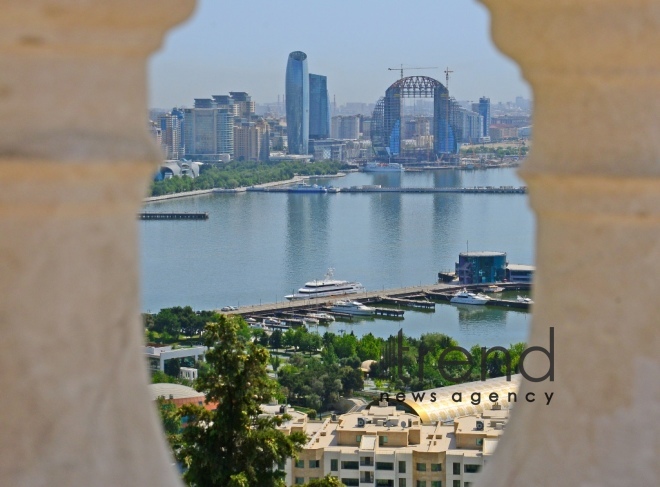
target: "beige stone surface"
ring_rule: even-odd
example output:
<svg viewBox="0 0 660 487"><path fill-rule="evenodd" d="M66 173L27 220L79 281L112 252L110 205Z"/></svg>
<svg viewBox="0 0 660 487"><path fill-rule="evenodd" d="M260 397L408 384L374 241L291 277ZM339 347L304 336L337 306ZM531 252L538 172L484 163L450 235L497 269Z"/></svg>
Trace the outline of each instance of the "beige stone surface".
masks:
<svg viewBox="0 0 660 487"><path fill-rule="evenodd" d="M479 486L583 486L660 485L659 428L657 420L660 415L660 336L658 332L660 267L660 122L660 3L656 1L590 0L577 2L561 1L484 0L491 10L495 43L518 63L535 91L534 147L520 171L530 190L530 200L537 217L537 270L535 276L535 304L530 344L548 347L550 326L555 328L555 380L536 383L522 380L521 394L555 392L550 406L517 405L502 441ZM541 375L548 370L548 360L539 353L530 357L531 375Z"/></svg>
<svg viewBox="0 0 660 487"><path fill-rule="evenodd" d="M146 128L145 64L147 56L159 46L166 30L189 14L194 2L177 0L131 2L124 0L77 0L55 1L19 0L3 2L0 12L0 330L1 336L0 377L3 411L0 420L0 485L16 487L57 486L180 486L146 389L147 374L140 348L142 338L139 307L137 225L135 216L159 156Z"/></svg>
<svg viewBox="0 0 660 487"><path fill-rule="evenodd" d="M191 12L192 0L56 0L7 0L0 11L0 328L2 335L0 374L3 408L0 423L0 486L178 486L144 386L146 375L140 351L135 214L157 154L145 131L145 59L160 43L165 30ZM660 3L650 0L483 0L492 10L494 37L499 47L517 61L535 93L534 148L523 169L538 220L536 291L531 343L547 347L549 326L555 327L555 382L523 383L522 390L555 393L551 406L518 405L482 485L498 486L613 485L660 485L658 430L660 353L657 324L659 314L660 221L658 214L660 159L659 117ZM529 372L538 373L548 367L537 354Z"/></svg>

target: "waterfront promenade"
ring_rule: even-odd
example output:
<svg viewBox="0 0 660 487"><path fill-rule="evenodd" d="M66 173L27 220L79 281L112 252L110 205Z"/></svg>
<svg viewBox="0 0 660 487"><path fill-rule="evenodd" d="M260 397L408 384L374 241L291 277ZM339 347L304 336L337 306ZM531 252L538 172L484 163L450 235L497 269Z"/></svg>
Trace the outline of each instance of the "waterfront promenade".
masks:
<svg viewBox="0 0 660 487"><path fill-rule="evenodd" d="M228 189L216 188L169 194L165 195L149 197L144 198L142 202L146 203L155 202L180 198L191 197L211 194L214 193L239 193L247 191L247 187L240 187L238 188ZM264 188L269 188L302 182L307 177L299 176L295 176L289 180L277 181L255 185L255 187Z"/></svg>
<svg viewBox="0 0 660 487"><path fill-rule="evenodd" d="M216 188L169 194L159 196L147 197L143 199L143 203L148 203L168 200L182 198L206 195L214 193L242 193L247 191L247 187L239 187L230 189ZM254 185L252 188L259 188L265 190L282 186L300 183L311 178L328 177L338 177L345 176L347 173L340 172L335 175L303 176L295 176L287 180L276 181Z"/></svg>

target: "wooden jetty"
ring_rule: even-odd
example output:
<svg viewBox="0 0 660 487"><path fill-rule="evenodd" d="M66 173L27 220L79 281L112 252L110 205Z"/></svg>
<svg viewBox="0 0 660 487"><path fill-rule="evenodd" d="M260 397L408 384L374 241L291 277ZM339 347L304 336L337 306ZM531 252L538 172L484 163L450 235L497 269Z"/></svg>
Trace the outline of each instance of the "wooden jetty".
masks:
<svg viewBox="0 0 660 487"><path fill-rule="evenodd" d="M147 212L138 213L138 218L141 220L206 220L210 217L208 213L179 213L173 212L161 213Z"/></svg>
<svg viewBox="0 0 660 487"><path fill-rule="evenodd" d="M378 316L393 318L403 319L404 312L403 310L387 308L375 308L375 315Z"/></svg>
<svg viewBox="0 0 660 487"><path fill-rule="evenodd" d="M428 310L435 310L435 303L431 301L414 299L404 298L397 298L384 296L380 296L380 297L373 301L385 304L389 304L398 306L416 308L420 308Z"/></svg>

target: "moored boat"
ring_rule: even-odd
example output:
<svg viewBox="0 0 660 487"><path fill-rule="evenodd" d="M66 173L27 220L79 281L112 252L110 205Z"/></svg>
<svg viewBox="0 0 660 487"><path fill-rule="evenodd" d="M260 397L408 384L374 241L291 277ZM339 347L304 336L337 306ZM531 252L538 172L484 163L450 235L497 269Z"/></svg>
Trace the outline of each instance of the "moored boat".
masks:
<svg viewBox="0 0 660 487"><path fill-rule="evenodd" d="M312 299L322 297L339 296L349 294L355 294L365 292L365 288L358 282L336 280L332 278L334 270L330 268L323 279L308 282L295 293L284 297L289 300L297 300Z"/></svg>
<svg viewBox="0 0 660 487"><path fill-rule="evenodd" d="M355 301L336 301L329 310L339 313L342 313L354 315L363 315L370 316L375 314L375 308L364 305L362 303Z"/></svg>
<svg viewBox="0 0 660 487"><path fill-rule="evenodd" d="M482 294L478 294L467 291L465 288L454 294L454 296L450 299L450 303L455 304L485 305L491 298Z"/></svg>

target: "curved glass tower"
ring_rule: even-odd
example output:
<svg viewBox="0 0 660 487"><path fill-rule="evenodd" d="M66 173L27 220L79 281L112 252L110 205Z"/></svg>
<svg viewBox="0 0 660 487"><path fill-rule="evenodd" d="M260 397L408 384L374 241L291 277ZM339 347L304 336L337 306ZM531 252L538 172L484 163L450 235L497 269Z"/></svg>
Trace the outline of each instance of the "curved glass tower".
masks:
<svg viewBox="0 0 660 487"><path fill-rule="evenodd" d="M295 51L289 54L286 73L286 85L285 89L286 99L286 112L287 126L288 148L290 154L308 154L309 126L309 78L307 64L307 55L303 52L299 51Z"/></svg>

